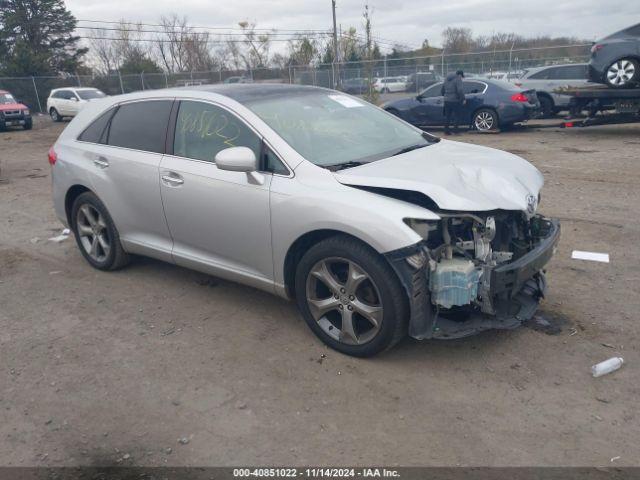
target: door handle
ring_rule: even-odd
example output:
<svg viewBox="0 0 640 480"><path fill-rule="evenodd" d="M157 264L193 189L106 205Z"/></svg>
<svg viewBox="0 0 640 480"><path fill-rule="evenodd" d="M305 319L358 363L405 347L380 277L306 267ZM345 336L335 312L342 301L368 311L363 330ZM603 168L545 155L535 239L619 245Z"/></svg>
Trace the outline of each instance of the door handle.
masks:
<svg viewBox="0 0 640 480"><path fill-rule="evenodd" d="M161 178L164 183L169 186L179 186L183 184L184 180L179 175L172 172L161 175Z"/></svg>
<svg viewBox="0 0 640 480"><path fill-rule="evenodd" d="M108 167L110 165L109 164L108 160L104 157L101 156L94 159L93 162L96 166L103 169Z"/></svg>

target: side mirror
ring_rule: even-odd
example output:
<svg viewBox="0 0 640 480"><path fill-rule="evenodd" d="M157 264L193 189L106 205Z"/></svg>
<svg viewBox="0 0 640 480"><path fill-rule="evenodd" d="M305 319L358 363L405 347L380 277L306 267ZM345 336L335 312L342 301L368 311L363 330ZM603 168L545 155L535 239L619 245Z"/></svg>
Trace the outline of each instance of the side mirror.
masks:
<svg viewBox="0 0 640 480"><path fill-rule="evenodd" d="M219 151L215 157L215 163L219 169L223 170L249 173L257 170L258 168L257 159L254 152L250 149L246 147L232 147Z"/></svg>

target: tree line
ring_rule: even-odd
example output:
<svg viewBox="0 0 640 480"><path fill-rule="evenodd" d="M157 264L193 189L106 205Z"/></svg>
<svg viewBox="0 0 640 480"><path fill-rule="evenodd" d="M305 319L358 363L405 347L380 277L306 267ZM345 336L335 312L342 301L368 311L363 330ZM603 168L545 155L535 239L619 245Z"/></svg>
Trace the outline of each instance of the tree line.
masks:
<svg viewBox="0 0 640 480"><path fill-rule="evenodd" d="M229 70L242 71L270 68L286 69L291 66L330 68L335 59L333 39L329 32L294 32L287 34L258 28L255 23L244 21L238 23L233 34L219 34L191 26L185 17L174 14L161 17L156 24L131 23L124 20L95 28L78 27L76 18L66 8L63 0L0 0L0 76L34 76L70 74L148 73ZM442 32L442 48L431 46L426 38L419 49L411 49L395 44L386 58L400 65L416 58L445 53L458 55L461 59L480 51L499 51L540 47L557 47L559 56L568 56L575 52L568 45L586 42L572 37L543 37L527 38L514 33L499 33L488 36L474 36L470 29L449 27ZM383 58L378 41L371 31L371 10L364 6L362 31L351 26L339 35L337 48L339 61L356 63ZM285 48L274 48L275 42L285 42ZM532 51L529 55L543 55Z"/></svg>

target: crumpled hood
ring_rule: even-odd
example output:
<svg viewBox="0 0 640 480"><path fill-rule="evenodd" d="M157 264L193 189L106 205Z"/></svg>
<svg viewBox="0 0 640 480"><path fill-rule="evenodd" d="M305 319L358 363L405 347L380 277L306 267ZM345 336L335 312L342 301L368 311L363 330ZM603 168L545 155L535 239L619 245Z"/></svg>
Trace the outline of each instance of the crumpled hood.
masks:
<svg viewBox="0 0 640 480"><path fill-rule="evenodd" d="M0 104L0 111L8 111L19 110L28 109L28 107L21 103L13 103L9 104Z"/></svg>
<svg viewBox="0 0 640 480"><path fill-rule="evenodd" d="M520 157L500 150L452 141L443 140L438 143L403 154L334 173L339 182L346 185L388 188L420 192L428 196L443 210L476 211L485 211L497 209L527 211L530 201L534 201L536 208L539 192L544 182L542 174L532 165Z"/></svg>

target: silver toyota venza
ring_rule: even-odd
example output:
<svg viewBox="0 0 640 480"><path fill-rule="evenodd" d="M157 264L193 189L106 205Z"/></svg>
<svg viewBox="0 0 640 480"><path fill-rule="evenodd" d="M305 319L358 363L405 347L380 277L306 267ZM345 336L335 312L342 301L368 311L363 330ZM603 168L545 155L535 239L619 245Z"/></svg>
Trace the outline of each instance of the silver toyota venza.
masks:
<svg viewBox="0 0 640 480"><path fill-rule="evenodd" d="M225 85L141 92L93 101L68 125L48 154L53 173L53 196L57 216L73 230L80 252L93 267L110 271L127 265L130 253L145 255L260 288L295 301L312 331L331 348L354 356L370 356L394 345L407 334L417 339L462 337L490 328L514 328L533 315L545 290L544 265L550 260L560 236L559 223L536 214L543 178L540 172L522 158L497 150L444 140L432 136L359 99L332 90L290 85Z"/></svg>

